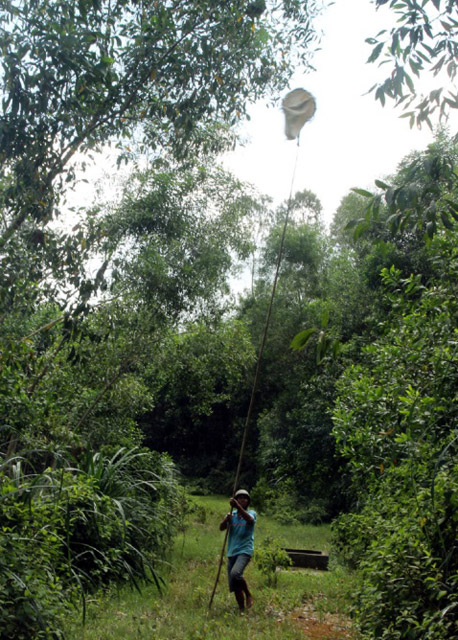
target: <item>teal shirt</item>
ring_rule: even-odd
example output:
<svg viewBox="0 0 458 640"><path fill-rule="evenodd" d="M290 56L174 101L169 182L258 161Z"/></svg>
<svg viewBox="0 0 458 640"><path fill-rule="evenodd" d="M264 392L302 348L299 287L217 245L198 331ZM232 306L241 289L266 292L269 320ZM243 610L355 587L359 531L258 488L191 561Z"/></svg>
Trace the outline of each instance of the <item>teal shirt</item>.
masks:
<svg viewBox="0 0 458 640"><path fill-rule="evenodd" d="M257 517L255 510L246 510L253 517L254 521L252 524L247 523L243 518L237 515L237 510L233 510L232 513L231 522L229 526L227 556L230 557L244 553L252 556L254 552L254 527Z"/></svg>

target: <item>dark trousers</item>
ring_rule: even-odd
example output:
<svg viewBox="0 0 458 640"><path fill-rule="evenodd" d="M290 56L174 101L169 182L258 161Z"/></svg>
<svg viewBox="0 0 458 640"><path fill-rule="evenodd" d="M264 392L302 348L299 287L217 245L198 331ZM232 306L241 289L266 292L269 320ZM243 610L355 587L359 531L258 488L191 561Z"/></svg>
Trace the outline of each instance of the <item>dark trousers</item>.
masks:
<svg viewBox="0 0 458 640"><path fill-rule="evenodd" d="M229 588L230 592L238 591L242 590L243 572L251 559L250 555L244 553L234 556L228 557L227 565Z"/></svg>

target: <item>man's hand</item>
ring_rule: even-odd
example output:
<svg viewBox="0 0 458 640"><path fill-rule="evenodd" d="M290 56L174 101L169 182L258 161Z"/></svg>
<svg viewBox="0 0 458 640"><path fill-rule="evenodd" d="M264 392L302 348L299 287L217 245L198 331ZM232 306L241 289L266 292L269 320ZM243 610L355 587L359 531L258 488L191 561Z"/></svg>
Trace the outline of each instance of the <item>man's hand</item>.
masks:
<svg viewBox="0 0 458 640"><path fill-rule="evenodd" d="M231 513L227 513L225 517L222 522L221 522L219 527L221 531L226 529L231 520Z"/></svg>
<svg viewBox="0 0 458 640"><path fill-rule="evenodd" d="M239 514L240 515L250 524L254 523L254 518L246 511L235 498L230 498L230 506L237 509Z"/></svg>

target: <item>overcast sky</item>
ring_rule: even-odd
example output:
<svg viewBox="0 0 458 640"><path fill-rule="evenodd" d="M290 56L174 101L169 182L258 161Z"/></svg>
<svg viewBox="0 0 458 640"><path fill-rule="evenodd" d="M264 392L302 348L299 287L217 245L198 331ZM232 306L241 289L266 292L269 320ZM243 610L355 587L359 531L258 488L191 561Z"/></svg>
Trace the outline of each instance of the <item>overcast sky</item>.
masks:
<svg viewBox="0 0 458 640"><path fill-rule="evenodd" d="M371 0L339 0L326 10L317 24L323 34L321 46L313 61L316 71L305 74L297 73L289 88L303 87L316 97L317 109L314 119L306 124L302 132L294 190L309 189L317 194L323 205L323 217L328 226L343 196L353 187L372 187L376 178L382 178L395 170L398 163L406 154L415 149L424 149L434 136L427 127L421 130L409 128L408 120L399 118L401 111L375 101L373 94L365 95L371 86L387 72L388 64L382 71L373 64L365 64L372 49L364 40L387 26L393 25L393 13L386 9L376 12ZM250 141L246 147L238 149L225 158L225 165L238 176L256 185L261 192L271 195L277 203L288 198L296 153L296 143L285 139L283 131L283 116L280 109L260 103L250 109L251 121L246 124L243 131ZM425 85L432 89L431 79L423 78ZM451 124L458 124L458 119L455 115Z"/></svg>

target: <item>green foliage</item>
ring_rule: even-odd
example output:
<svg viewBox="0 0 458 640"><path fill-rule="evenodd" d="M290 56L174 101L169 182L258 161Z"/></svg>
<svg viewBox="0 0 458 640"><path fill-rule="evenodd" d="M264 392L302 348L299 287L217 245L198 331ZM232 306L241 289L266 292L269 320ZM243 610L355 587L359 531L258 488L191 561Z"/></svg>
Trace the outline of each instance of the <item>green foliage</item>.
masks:
<svg viewBox="0 0 458 640"><path fill-rule="evenodd" d="M260 571L265 577L269 586L276 586L278 579L278 569L282 568L286 568L292 564L292 562L286 551L282 548L279 540L273 537L266 537L261 543L257 545L254 558L257 566Z"/></svg>
<svg viewBox="0 0 458 640"><path fill-rule="evenodd" d="M353 247L351 228L353 220L363 219L367 201L365 197L353 190L342 198L339 206L334 214L332 222L330 226L330 234L333 242L342 247Z"/></svg>
<svg viewBox="0 0 458 640"><path fill-rule="evenodd" d="M456 75L456 60L458 49L458 16L456 3L439 0L376 0L377 7L387 4L396 16L396 25L388 31L384 29L375 36L365 40L373 47L368 62L381 61L379 65L389 63L391 67L390 73L384 81L372 87L376 98L384 105L387 98L395 100L397 104L402 104L405 112L402 116L409 118L411 128L415 123L420 126L425 122L432 128L430 117L438 108L442 118L450 109L458 109L458 96L450 91L446 94L443 85L431 90L428 95L418 98L415 87L416 78L426 71L437 77L444 70L447 80L453 81Z"/></svg>
<svg viewBox="0 0 458 640"><path fill-rule="evenodd" d="M151 380L160 375L163 383L157 394L154 409L143 416L141 421L147 444L154 449L169 452L180 464L185 475L204 478L200 491L230 491L233 478L230 469L237 455L240 432L239 405L239 396L245 388L248 373L253 364L254 354L247 330L241 321L229 320L209 326L204 324L190 325L185 333L178 335L170 334L164 342L160 357L148 371Z"/></svg>
<svg viewBox="0 0 458 640"><path fill-rule="evenodd" d="M255 600L254 606L245 616L240 616L233 595L229 594L223 570L211 612L207 616L207 608L215 577L217 562L224 534L218 533L218 524L227 509L227 497L211 496L194 499L207 511L207 519L204 524L192 513L189 518L189 527L183 539L177 539L171 561L167 568L167 589L162 598L154 588L146 586L141 595L127 587L94 596L88 604L87 622L84 628L76 613L68 617L65 630L67 640L79 640L84 633L85 640L99 640L102 634L108 640L189 640L193 638L244 640L255 635L265 640L274 640L280 636L284 640L304 640L304 618L309 619L314 632L318 625L333 620L337 626L344 625L352 637L350 620L348 616L350 590L355 579L353 574L334 564L327 572L295 571L285 570L280 573L278 588L267 587L265 577L259 570L256 561L250 563L245 574ZM328 527L284 526L267 517L258 518L255 535L257 547L268 534L288 541L288 546L322 549L329 549ZM328 635L336 638L341 631L330 630Z"/></svg>
<svg viewBox="0 0 458 640"><path fill-rule="evenodd" d="M286 511L298 521L330 519L343 507L342 484L340 476L340 462L335 456L335 444L330 432L332 428L329 410L334 398L336 380L341 372L341 363L332 360L340 349L339 337L351 338L365 320L372 304L370 296L364 296L365 286L351 254L340 255L330 250L328 241L317 226L292 223L287 235L284 262L277 289L262 367L262 373L256 406L258 411L257 428L259 436L257 451L258 478L265 480L270 490L282 494L283 482L288 479L293 485L288 491L291 503ZM278 250L278 227L267 236L267 247L253 294L242 300L240 315L249 325L255 344L260 342L270 295L269 277L274 261L274 246ZM293 343L301 348L292 351L287 348Z"/></svg>
<svg viewBox="0 0 458 640"><path fill-rule="evenodd" d="M166 457L146 451L132 451L118 450L111 458L88 452L85 462L79 467L50 468L40 474L23 471L29 467L27 460L19 458L3 461L0 478L2 571L1 576L1 627L6 636L21 639L47 637L59 632L62 617L81 595L85 604L85 593L110 582L129 582L138 588L140 581L152 578L159 587L159 579L154 566L155 560L165 552L179 523L181 500L172 465Z"/></svg>
<svg viewBox="0 0 458 640"><path fill-rule="evenodd" d="M383 470L414 454L416 442L429 442L435 446L454 427L450 420L454 395L454 377L452 364L455 358L456 308L455 298L450 297L451 280L443 278L441 283L428 288L419 284L418 278L401 279L399 271L393 269L384 273L385 284L392 289L391 299L395 312L385 337L364 350L369 366L359 365L348 370L338 385L341 396L336 405L334 431L343 454L352 459L352 476L362 489L377 479ZM450 275L456 270L453 263L450 267Z"/></svg>
<svg viewBox="0 0 458 640"><path fill-rule="evenodd" d="M294 396L290 393L277 401L272 409L259 418L260 435L259 452L259 463L262 476L268 479L268 484L276 496L288 496L289 505L284 505L286 512L301 522L316 521L317 507L320 512L320 519L327 520L337 513L343 506L343 498L341 494L342 482L340 475L341 463L335 456L335 442L331 435L332 424L328 412L328 408L333 399L335 378L341 367L335 365L331 365L318 374L308 373L308 380L303 382ZM276 498L271 506L276 510ZM315 512L313 516L312 505Z"/></svg>
<svg viewBox="0 0 458 640"><path fill-rule="evenodd" d="M338 383L339 396L334 411L334 429L338 451L348 459L355 513L342 516L335 527L341 553L351 564L360 568L363 579L355 607L365 638L447 638L456 636L456 501L454 496L457 479L456 462L456 378L458 315L455 292L457 263L456 235L448 230L446 234L429 245L429 258L439 276L423 281L420 274L405 279L395 267L383 271L383 279L391 312L382 327L382 335L364 350L362 362L348 368Z"/></svg>
<svg viewBox="0 0 458 640"><path fill-rule="evenodd" d="M280 285L283 295L293 295L297 304L312 296L318 291L319 281L318 274L323 261L325 252L327 247L325 239L318 226L306 223L300 223L290 222L286 230L280 274ZM273 271L275 267L283 231L283 222L272 227L267 237L263 251L263 260L260 270L261 282L271 280Z"/></svg>
<svg viewBox="0 0 458 640"><path fill-rule="evenodd" d="M146 305L153 310L158 320L176 321L196 317L198 313L210 315L218 303L221 292L228 292L226 280L233 268L235 259L246 258L251 247L249 233L251 220L259 207L253 190L214 164L214 159L198 159L184 168L161 158L147 170L135 172L125 181L121 196L118 201L102 207L102 219L100 224L105 241L102 250L110 254L114 269L111 274L110 289L116 294L120 289L125 297L127 290L134 304Z"/></svg>
<svg viewBox="0 0 458 640"><path fill-rule="evenodd" d="M316 486L311 490L300 492L295 484L293 477L273 483L266 480L265 476L261 476L251 492L252 498L262 514L266 514L282 524L306 524L319 525L329 519L329 503L324 499L319 499Z"/></svg>
<svg viewBox="0 0 458 640"><path fill-rule="evenodd" d="M413 471L411 465L405 464L393 471L359 514L344 516L339 520L336 531L346 559L358 565L363 579L356 601L355 610L365 638L451 638L457 635L456 608L458 604L456 592L457 583L456 530L458 520L455 496L457 488L457 466L450 460L434 477L432 486L428 486L429 476L421 466Z"/></svg>
<svg viewBox="0 0 458 640"><path fill-rule="evenodd" d="M24 640L31 638L49 638L60 616L67 612L76 595L75 587L69 587L70 571L65 555L62 551L62 533L65 527L65 512L48 501L32 502L30 493L38 491L41 483L47 480L39 477L27 482L22 476L18 460L13 470L15 478L10 478L2 473L0 480L1 520L0 549L0 618L1 628L0 637Z"/></svg>
<svg viewBox="0 0 458 640"><path fill-rule="evenodd" d="M375 181L380 191L375 195L369 192L363 192L367 202L363 216L348 223L347 228L353 227L353 236L356 240L363 234L399 244L399 239L404 243L409 242L411 249L415 247L414 241L423 243L444 230L453 230L458 219L456 200L457 186L457 175L456 171L457 155L456 144L450 141L440 132L434 144L430 145L426 152L413 154L402 163L398 172L389 182Z"/></svg>
<svg viewBox="0 0 458 640"><path fill-rule="evenodd" d="M0 8L0 38L4 45L0 58L2 105L0 156L5 168L0 180L6 184L3 193L7 224L0 236L0 246L4 246L27 219L48 223L64 181L74 180L74 166L70 162L77 150L87 151L113 139L121 140L137 131L143 144L150 149L169 147L182 156L201 147L207 153L222 148L222 137L208 135L218 117L233 124L245 111L248 100L256 100L267 91L283 89L297 61L307 64L309 53L305 44L315 41L309 20L316 12L315 2L304 3L294 0L263 12L241 0L217 5L210 1L140 3L130 0L122 0L114 5L107 0L70 0L61 6L52 0L20 2L3 2Z"/></svg>

